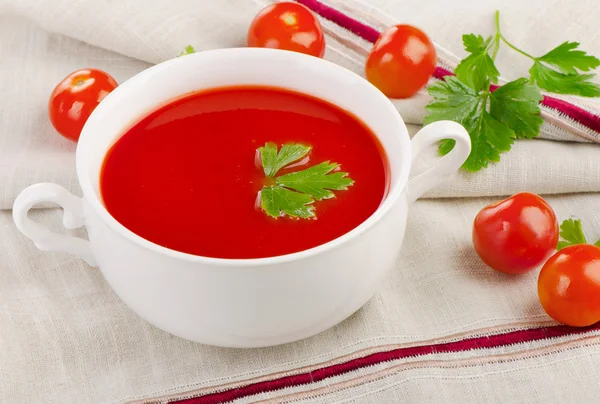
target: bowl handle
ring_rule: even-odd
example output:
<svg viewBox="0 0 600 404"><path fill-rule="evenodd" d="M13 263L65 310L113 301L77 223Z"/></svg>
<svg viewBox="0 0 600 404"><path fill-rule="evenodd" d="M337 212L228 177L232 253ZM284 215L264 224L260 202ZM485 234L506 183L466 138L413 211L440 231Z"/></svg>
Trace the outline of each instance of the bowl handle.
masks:
<svg viewBox="0 0 600 404"><path fill-rule="evenodd" d="M13 219L19 231L27 237L31 239L39 250L64 252L72 254L84 260L91 266L96 266L89 241L78 237L51 232L49 228L33 221L28 216L28 212L35 204L47 202L55 203L63 207L63 224L66 229L73 229L84 226L85 222L81 198L76 197L61 186L51 183L39 183L28 187L19 194L13 205Z"/></svg>
<svg viewBox="0 0 600 404"><path fill-rule="evenodd" d="M459 169L469 156L471 151L471 143L469 135L465 128L456 122L450 121L439 121L430 124L421 129L413 138L411 144L413 166L424 149L441 140L446 139L453 139L456 143L451 152L444 156L433 166L411 179L408 184L408 202L412 203L426 192L439 185L446 180Z"/></svg>

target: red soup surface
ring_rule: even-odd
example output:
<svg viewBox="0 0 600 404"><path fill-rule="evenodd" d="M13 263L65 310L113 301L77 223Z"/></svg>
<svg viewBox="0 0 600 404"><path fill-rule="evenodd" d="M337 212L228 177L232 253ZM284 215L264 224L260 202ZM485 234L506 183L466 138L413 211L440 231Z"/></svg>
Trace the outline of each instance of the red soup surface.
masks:
<svg viewBox="0 0 600 404"><path fill-rule="evenodd" d="M299 93L269 87L227 87L191 94L172 102L149 114L125 133L112 147L105 158L101 178L101 193L108 212L123 225L136 234L154 243L174 250L206 257L247 259L277 256L301 251L326 243L352 230L372 215L382 202L387 190L387 159L378 141L366 126L351 114L327 102ZM348 172L355 183L346 190L334 191L337 197L314 202L316 218L269 217L260 207L258 193L268 181L257 157L257 149L272 141L279 147L288 143L299 143L312 146L311 153L296 166L283 169L277 175L300 170L327 161L339 163L341 171Z"/></svg>

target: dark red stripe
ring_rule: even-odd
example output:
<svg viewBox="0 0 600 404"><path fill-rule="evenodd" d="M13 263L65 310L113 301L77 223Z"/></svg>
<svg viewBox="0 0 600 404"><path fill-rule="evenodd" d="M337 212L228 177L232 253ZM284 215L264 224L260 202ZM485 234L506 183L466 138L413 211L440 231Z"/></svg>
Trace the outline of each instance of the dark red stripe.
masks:
<svg viewBox="0 0 600 404"><path fill-rule="evenodd" d="M577 122L597 132L600 132L600 116L591 113L585 110L563 100L552 97L545 96L541 103L545 106L554 109L573 119Z"/></svg>
<svg viewBox="0 0 600 404"><path fill-rule="evenodd" d="M380 34L378 30L355 19L330 6L326 5L320 1L316 0L295 0L299 3L304 5L322 17L329 20L353 33L358 36L372 43L376 41ZM596 115L570 103L553 97L545 96L541 103L542 105L556 110L574 120L582 125L600 133L600 116ZM443 80L443 76L453 75L452 72L438 66L434 73L434 77Z"/></svg>
<svg viewBox="0 0 600 404"><path fill-rule="evenodd" d="M516 331L500 334L466 339L461 341L402 348L376 353L342 363L322 368L309 372L251 384L237 388L193 398L170 402L174 404L210 404L225 403L237 399L258 394L317 382L327 378L344 374L362 368L379 364L384 362L407 358L439 353L460 352L476 349L494 348L524 342L536 341L549 338L554 338L569 335L574 335L600 329L600 323L593 326L582 328L573 328L565 326L555 326Z"/></svg>
<svg viewBox="0 0 600 404"><path fill-rule="evenodd" d="M299 3L307 7L322 17L329 20L353 33L369 42L374 43L380 35L380 32L374 28L348 16L340 11L317 0L295 0Z"/></svg>
<svg viewBox="0 0 600 404"><path fill-rule="evenodd" d="M452 76L455 74L454 73L446 69L439 66L435 69L433 76L437 79L442 80L444 80L445 75L446 76Z"/></svg>

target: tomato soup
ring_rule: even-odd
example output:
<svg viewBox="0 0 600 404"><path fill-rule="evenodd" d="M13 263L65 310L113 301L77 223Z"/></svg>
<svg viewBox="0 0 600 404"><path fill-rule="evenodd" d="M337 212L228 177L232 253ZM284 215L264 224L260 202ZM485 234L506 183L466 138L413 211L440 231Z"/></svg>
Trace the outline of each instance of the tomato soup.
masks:
<svg viewBox="0 0 600 404"><path fill-rule="evenodd" d="M326 243L354 229L375 212L387 193L388 163L382 147L369 129L353 115L327 102L299 93L269 87L228 87L190 94L175 100L152 112L135 124L120 137L106 155L100 179L101 193L106 210L121 224L139 236L164 247L191 254L208 257L245 259L277 256L301 251ZM346 189L333 191L336 197L315 201L310 205L314 210L314 218L299 218L284 214L275 218L267 215L261 207L261 190L276 180L266 177L258 150L268 143L281 147L287 144L300 144L312 147L307 155L281 169L277 175L303 170L323 162L334 162L341 165L332 172L344 171L355 182Z"/></svg>

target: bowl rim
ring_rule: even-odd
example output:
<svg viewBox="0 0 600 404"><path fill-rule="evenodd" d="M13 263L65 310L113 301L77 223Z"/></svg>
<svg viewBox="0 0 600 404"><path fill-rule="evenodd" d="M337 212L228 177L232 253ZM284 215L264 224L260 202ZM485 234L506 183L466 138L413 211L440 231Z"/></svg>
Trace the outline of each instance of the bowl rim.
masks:
<svg viewBox="0 0 600 404"><path fill-rule="evenodd" d="M173 258L191 263L200 263L218 266L252 268L274 265L307 259L336 249L359 237L385 218L393 207L400 201L407 183L411 164L410 140L406 126L398 111L389 99L374 86L357 74L339 65L323 59L294 52L263 48L227 48L204 51L168 60L148 68L132 77L113 90L92 113L83 129L76 151L76 166L78 179L84 195L83 199L109 228L131 242L147 250ZM381 103L381 113L390 118L400 131L399 136L404 136L403 156L393 157L402 159L400 173L390 187L388 194L374 213L352 230L326 243L298 252L271 257L240 259L218 258L195 255L163 247L136 234L117 221L107 210L92 186L88 166L88 160L83 156L91 151L85 134L94 130L87 124L94 121L93 116L117 103L120 95L128 91L134 91L134 87L141 82L148 82L155 73L183 64L193 64L209 62L216 57L230 56L234 53L236 58L253 57L263 57L267 60L275 55L279 58L286 58L304 64L308 64L317 69L334 69L336 73L360 79L370 87L374 97L378 98ZM384 147L388 158L392 158Z"/></svg>

